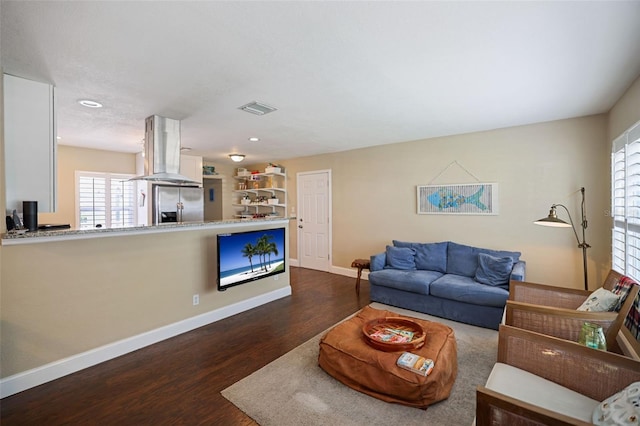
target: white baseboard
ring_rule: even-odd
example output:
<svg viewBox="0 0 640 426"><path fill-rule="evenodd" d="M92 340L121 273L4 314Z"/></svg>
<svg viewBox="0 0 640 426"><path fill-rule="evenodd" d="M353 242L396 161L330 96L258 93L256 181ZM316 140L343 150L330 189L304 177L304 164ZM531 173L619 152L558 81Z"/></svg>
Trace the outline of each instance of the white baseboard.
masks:
<svg viewBox="0 0 640 426"><path fill-rule="evenodd" d="M153 330L112 343L41 366L33 369L0 379L0 399L62 377L153 344L256 307L281 298L291 295L291 286L283 288L239 302Z"/></svg>
<svg viewBox="0 0 640 426"><path fill-rule="evenodd" d="M341 267L330 265L328 272L340 275L356 278L357 276L357 269L353 268L349 268ZM293 267L299 267L299 260L289 258L289 265ZM361 278L362 279L368 280L368 271L363 270Z"/></svg>
<svg viewBox="0 0 640 426"><path fill-rule="evenodd" d="M356 278L357 276L357 269L353 268L346 268L342 267L332 266L330 268L330 272L335 274ZM364 270L362 272L361 279L368 280L368 271Z"/></svg>

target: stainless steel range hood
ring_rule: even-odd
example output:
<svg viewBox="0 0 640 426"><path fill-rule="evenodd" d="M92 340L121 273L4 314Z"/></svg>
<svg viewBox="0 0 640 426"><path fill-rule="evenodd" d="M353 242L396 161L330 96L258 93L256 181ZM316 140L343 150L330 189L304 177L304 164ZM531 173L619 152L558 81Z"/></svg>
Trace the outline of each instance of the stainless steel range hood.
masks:
<svg viewBox="0 0 640 426"><path fill-rule="evenodd" d="M181 185L190 184L200 185L200 183L180 174L180 151L181 147L180 136L180 121L155 115L146 118L145 123L145 151L144 176L135 177L131 180L141 180L172 183Z"/></svg>

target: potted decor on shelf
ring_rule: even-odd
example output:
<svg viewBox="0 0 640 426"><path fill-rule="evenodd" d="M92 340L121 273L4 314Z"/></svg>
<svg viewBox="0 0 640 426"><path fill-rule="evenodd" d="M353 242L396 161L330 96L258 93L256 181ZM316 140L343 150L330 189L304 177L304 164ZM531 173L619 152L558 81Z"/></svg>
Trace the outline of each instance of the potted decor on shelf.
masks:
<svg viewBox="0 0 640 426"><path fill-rule="evenodd" d="M265 173L282 173L283 169L283 167L274 163L269 163L269 164L265 169Z"/></svg>
<svg viewBox="0 0 640 426"><path fill-rule="evenodd" d="M279 200L278 199L274 194L267 200L268 204L273 205L278 204Z"/></svg>
<svg viewBox="0 0 640 426"><path fill-rule="evenodd" d="M244 205L249 205L251 202L251 200L248 194L246 194L242 196L241 200L241 204Z"/></svg>

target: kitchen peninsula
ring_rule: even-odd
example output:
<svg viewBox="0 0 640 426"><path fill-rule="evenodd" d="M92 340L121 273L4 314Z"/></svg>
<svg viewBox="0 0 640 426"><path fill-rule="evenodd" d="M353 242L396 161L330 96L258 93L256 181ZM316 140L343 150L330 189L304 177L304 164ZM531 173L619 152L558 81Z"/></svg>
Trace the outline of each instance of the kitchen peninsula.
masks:
<svg viewBox="0 0 640 426"><path fill-rule="evenodd" d="M257 222L282 222L283 218L280 217L276 218L265 217L256 219L233 219L213 221L187 222L180 223L172 222L164 223L159 225L126 227L99 228L83 229L67 229L45 230L34 232L9 232L1 236L3 246L19 244L26 244L67 240L119 236L170 232L208 229L213 228L221 228L229 226L236 226L240 224L254 224Z"/></svg>
<svg viewBox="0 0 640 426"><path fill-rule="evenodd" d="M2 313L3 332L1 350L4 370L0 385L3 397L135 350L148 345L291 294L289 271L289 220L281 218L235 219L218 221L107 229L42 231L20 235L2 235L3 257L1 279L3 284ZM217 291L217 234L284 228L286 232L284 254L285 272L242 284L223 291ZM253 259L254 266L259 263L257 254Z"/></svg>

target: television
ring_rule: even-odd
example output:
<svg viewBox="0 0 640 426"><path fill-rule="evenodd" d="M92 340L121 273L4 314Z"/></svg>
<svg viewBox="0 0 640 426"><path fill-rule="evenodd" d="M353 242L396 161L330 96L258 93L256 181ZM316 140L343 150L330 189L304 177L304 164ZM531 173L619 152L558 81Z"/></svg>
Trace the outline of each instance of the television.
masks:
<svg viewBox="0 0 640 426"><path fill-rule="evenodd" d="M230 287L283 273L285 269L285 228L270 229L231 233L222 233L217 235L218 285L218 290L223 291Z"/></svg>

